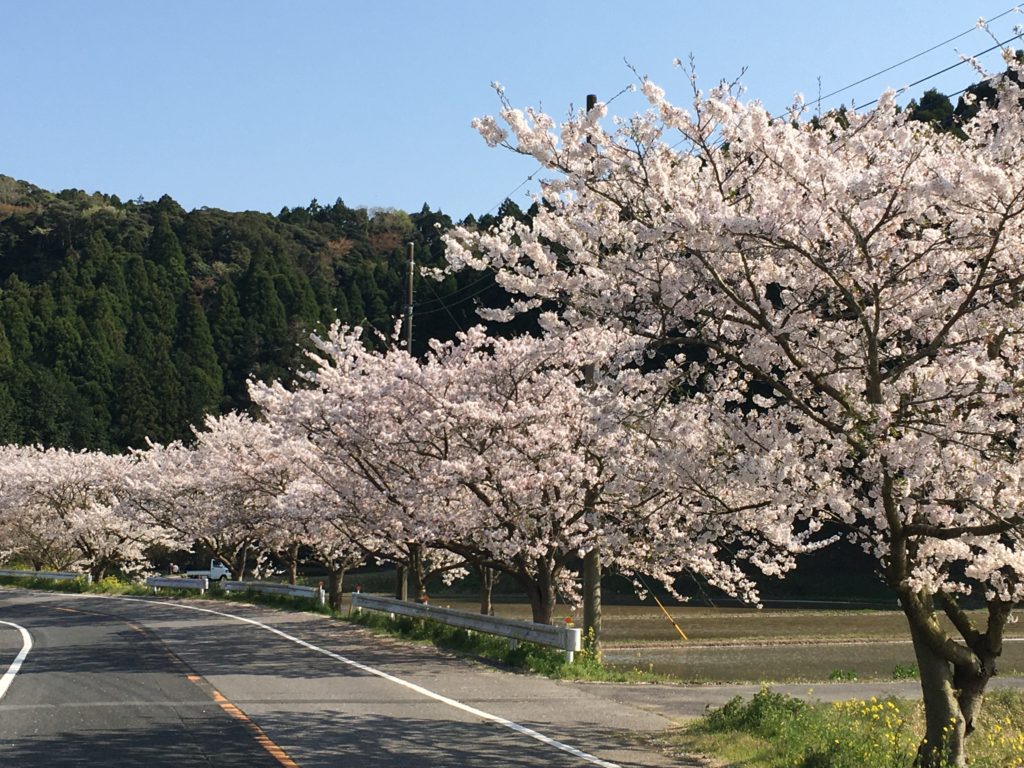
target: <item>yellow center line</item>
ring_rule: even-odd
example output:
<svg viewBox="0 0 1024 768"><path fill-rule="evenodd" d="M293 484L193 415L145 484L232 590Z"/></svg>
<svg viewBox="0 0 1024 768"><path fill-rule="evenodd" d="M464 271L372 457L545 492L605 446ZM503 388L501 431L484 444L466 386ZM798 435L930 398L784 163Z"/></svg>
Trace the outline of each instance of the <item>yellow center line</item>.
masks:
<svg viewBox="0 0 1024 768"><path fill-rule="evenodd" d="M298 764L290 758L286 752L278 745L254 722L240 709L200 677L196 675L187 675L187 679L201 688L206 689L213 701L232 717L241 722L252 735L258 744L284 768L301 768Z"/></svg>
<svg viewBox="0 0 1024 768"><path fill-rule="evenodd" d="M302 768L291 759L284 750L269 738L264 731L241 710L227 699L221 693L205 682L201 676L193 674L186 674L187 679L194 684L207 691L212 698L223 710L242 723L255 738L256 742L284 768ZM54 610L77 614L93 614L93 612L73 609L55 605ZM134 622L126 621L126 625L135 631L144 634L148 634L147 630L142 626ZM170 658L180 664L185 664L182 660L168 648L165 648ZM104 615L97 613L93 615Z"/></svg>

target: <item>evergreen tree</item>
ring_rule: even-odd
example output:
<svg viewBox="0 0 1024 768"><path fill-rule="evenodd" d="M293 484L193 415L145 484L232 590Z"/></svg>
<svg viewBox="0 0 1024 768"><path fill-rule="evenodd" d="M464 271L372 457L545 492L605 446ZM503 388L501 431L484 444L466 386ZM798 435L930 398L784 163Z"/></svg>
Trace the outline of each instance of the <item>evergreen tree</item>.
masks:
<svg viewBox="0 0 1024 768"><path fill-rule="evenodd" d="M198 300L190 294L182 307L178 333L175 345L175 361L183 389L183 404L185 420L190 424L199 425L206 413L217 412L223 392L223 377L206 316Z"/></svg>
<svg viewBox="0 0 1024 768"><path fill-rule="evenodd" d="M240 298L245 319L245 350L250 371L259 379L286 378L294 341L290 338L285 307L278 294L275 283L267 269L265 254L258 250L254 255L250 268L241 285L242 290Z"/></svg>
<svg viewBox="0 0 1024 768"><path fill-rule="evenodd" d="M907 107L911 119L932 124L937 130L944 131L953 130L955 123L954 108L949 98L934 89L929 89L922 96L919 102L913 100Z"/></svg>
<svg viewBox="0 0 1024 768"><path fill-rule="evenodd" d="M239 307L237 294L231 281L225 281L214 294L209 317L209 326L214 349L223 373L223 407L228 410L244 408L248 402L248 398L245 383L249 373L246 356L244 352L246 340L246 326Z"/></svg>
<svg viewBox="0 0 1024 768"><path fill-rule="evenodd" d="M128 357L120 373L118 387L118 396L115 401L115 439L118 445L135 448L145 448L146 438L151 436L155 437L159 431L159 414L155 396L144 372L137 359Z"/></svg>

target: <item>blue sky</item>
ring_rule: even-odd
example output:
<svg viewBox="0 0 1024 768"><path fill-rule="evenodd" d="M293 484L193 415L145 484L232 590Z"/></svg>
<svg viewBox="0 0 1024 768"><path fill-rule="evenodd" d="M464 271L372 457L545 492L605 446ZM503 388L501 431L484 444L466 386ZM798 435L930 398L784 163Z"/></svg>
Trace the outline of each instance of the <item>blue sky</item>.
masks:
<svg viewBox="0 0 1024 768"><path fill-rule="evenodd" d="M177 0L163 3L128 0L2 0L0 34L0 172L54 190L71 187L155 200L166 192L188 209L203 206L268 211L341 197L349 206L378 206L417 210L425 203L457 217L491 210L537 168L531 161L485 145L470 127L471 119L499 108L490 81L500 81L516 106L541 106L558 117L592 91L605 99L636 80L626 61L681 100L687 96L686 78L671 62L694 54L702 87L738 76L743 68L748 97L781 110L798 90L810 98L833 91L972 28L979 15L990 19L1013 7L1009 0L797 0L711 2L652 0L641 2L521 0L515 3L392 0L276 2L261 0ZM989 35L978 30L828 101L867 103L886 87L903 86L993 45ZM914 88L957 91L975 79L968 66ZM992 34L1008 39L1024 16L1015 12L992 22ZM629 114L645 108L633 95L614 102L613 111ZM531 184L511 196L526 205ZM999 60L991 53L985 60L994 69Z"/></svg>

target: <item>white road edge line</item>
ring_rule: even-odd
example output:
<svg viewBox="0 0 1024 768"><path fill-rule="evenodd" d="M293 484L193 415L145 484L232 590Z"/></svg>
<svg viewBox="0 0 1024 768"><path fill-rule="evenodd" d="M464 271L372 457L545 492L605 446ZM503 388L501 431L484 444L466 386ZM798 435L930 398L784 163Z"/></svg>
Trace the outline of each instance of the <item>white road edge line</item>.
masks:
<svg viewBox="0 0 1024 768"><path fill-rule="evenodd" d="M6 621L0 621L0 624L6 625L15 628L20 632L23 644L21 650L15 658L7 670L0 679L0 698L2 700L31 649L33 644L31 635L25 628L17 624Z"/></svg>
<svg viewBox="0 0 1024 768"><path fill-rule="evenodd" d="M155 602L143 599L117 596L91 595L80 595L84 598L93 597L139 603L151 606L172 607L206 613L229 618L261 628L303 647L319 653L355 668L406 688L427 697L474 716L503 726L511 730L576 757L601 768L622 768L617 764L604 760L510 720L484 711L432 691L421 686L344 656L324 649L255 620L221 611L169 602Z"/></svg>

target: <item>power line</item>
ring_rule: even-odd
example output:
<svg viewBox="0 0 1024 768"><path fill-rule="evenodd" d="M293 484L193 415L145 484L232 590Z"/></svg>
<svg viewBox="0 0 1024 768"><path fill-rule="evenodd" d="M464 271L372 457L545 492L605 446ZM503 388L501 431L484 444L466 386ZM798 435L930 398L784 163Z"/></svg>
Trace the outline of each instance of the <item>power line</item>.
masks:
<svg viewBox="0 0 1024 768"><path fill-rule="evenodd" d="M818 98L815 102L819 105L823 101L900 67L963 37L979 28L975 25L964 31L896 63ZM486 215L492 213L517 192L536 177L546 166L541 165L487 211ZM957 63L908 85L901 89L902 92L966 63L963 60ZM1010 14L1022 11L1022 5L1015 5L985 21L990 23ZM973 58L986 54L1008 43L1021 38L1024 34L1019 34L976 55ZM864 108L878 102L878 98L860 106ZM965 92L966 88L954 95ZM680 140L672 148L684 141Z"/></svg>
<svg viewBox="0 0 1024 768"><path fill-rule="evenodd" d="M970 59L963 59L956 63L907 85L901 88L899 92L903 93L912 88L949 71L966 63ZM1014 36L972 56L971 59L987 54L1023 37L1024 33L1020 33ZM877 98L860 106L861 109L868 107L878 102Z"/></svg>
<svg viewBox="0 0 1024 768"><path fill-rule="evenodd" d="M431 292L438 298L417 302L417 307L436 302L441 303L449 302L459 294L471 290L486 283L490 284L493 279L493 273L486 273L481 277L465 285L455 289L450 293L443 297L438 297L439 295L431 289ZM424 278L425 281L431 278Z"/></svg>
<svg viewBox="0 0 1024 768"><path fill-rule="evenodd" d="M978 27L976 25L946 40L909 57L901 61L860 79L855 82L819 97L816 101L819 105L823 101L900 67L975 31ZM1021 6L1016 5L986 21L990 22L995 21L1013 12L1020 12Z"/></svg>
<svg viewBox="0 0 1024 768"><path fill-rule="evenodd" d="M421 312L417 312L417 316L429 315L441 312L448 312L450 308L459 306L477 298L490 290L491 286L487 286L473 294L466 296L454 302L446 303L442 303L441 307L437 307ZM434 292L431 287L431 292Z"/></svg>
<svg viewBox="0 0 1024 768"><path fill-rule="evenodd" d="M448 304L442 304L442 308L447 314L452 321L459 330L464 333L466 331L452 313ZM428 289L435 297L440 302L440 298L428 281L426 284ZM428 314L439 311L440 310L433 310L419 314L421 315ZM458 304L454 304L450 306L455 306Z"/></svg>
<svg viewBox="0 0 1024 768"><path fill-rule="evenodd" d="M528 183L534 179L546 166L541 165L528 176L518 185L506 195L498 202L485 212L485 215L493 212L503 204L506 200L510 200L512 195L513 195Z"/></svg>

